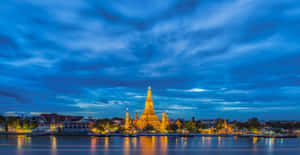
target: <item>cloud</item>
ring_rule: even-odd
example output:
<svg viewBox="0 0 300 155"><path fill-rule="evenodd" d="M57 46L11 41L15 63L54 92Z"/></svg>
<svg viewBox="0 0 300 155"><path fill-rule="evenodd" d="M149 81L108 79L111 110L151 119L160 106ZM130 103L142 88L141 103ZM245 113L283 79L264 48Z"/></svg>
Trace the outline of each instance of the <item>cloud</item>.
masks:
<svg viewBox="0 0 300 155"><path fill-rule="evenodd" d="M146 96L142 96L141 96L138 95L133 97L137 98L146 98Z"/></svg>
<svg viewBox="0 0 300 155"><path fill-rule="evenodd" d="M268 112L273 111L271 112L280 111L280 112L287 111L294 111L296 110L295 107L290 107L290 106L288 107L266 107L262 108L252 107L224 107L220 108L220 110L227 111L235 111L237 110L241 112Z"/></svg>
<svg viewBox="0 0 300 155"><path fill-rule="evenodd" d="M194 107L184 106L176 105L172 105L168 107L170 108L168 109L177 110L194 110L198 108Z"/></svg>
<svg viewBox="0 0 300 155"><path fill-rule="evenodd" d="M195 88L187 90L184 91L191 92L202 92L207 91L207 90L199 88Z"/></svg>
<svg viewBox="0 0 300 155"><path fill-rule="evenodd" d="M247 107L222 107L221 110L228 111L242 110L249 110L249 108Z"/></svg>
<svg viewBox="0 0 300 155"><path fill-rule="evenodd" d="M151 85L153 91L154 107L160 112L168 108L172 117L182 117L189 118L193 115L200 118L207 117L215 118L229 115L233 118L246 119L251 115L243 114L247 111L254 115L265 115L267 119L276 117L278 111L292 111L293 106L298 113L297 103L300 98L297 94L300 83L299 58L299 21L300 15L297 7L299 2L291 0L280 0L269 2L256 0L220 1L219 2L190 0L183 1L173 0L161 1L157 0L142 1L130 0L112 1L76 0L71 3L54 0L34 1L30 0L25 2L15 1L5 1L0 7L0 29L3 30L0 34L0 112L17 111L28 113L36 111L91 115L95 117L111 117L111 113L121 117L126 107L135 111L142 111L144 107L144 101L147 91L147 86ZM295 114L287 113L285 119L299 117ZM179 113L180 109L189 110L190 113ZM235 110L236 114L230 111Z"/></svg>
<svg viewBox="0 0 300 155"><path fill-rule="evenodd" d="M223 93L228 94L247 94L251 92L244 90L228 90L230 91L226 91Z"/></svg>
<svg viewBox="0 0 300 155"><path fill-rule="evenodd" d="M176 92L203 92L208 91L208 90L200 88L193 88L191 89L182 90L180 89L168 89L168 91L170 91L173 92L171 91Z"/></svg>

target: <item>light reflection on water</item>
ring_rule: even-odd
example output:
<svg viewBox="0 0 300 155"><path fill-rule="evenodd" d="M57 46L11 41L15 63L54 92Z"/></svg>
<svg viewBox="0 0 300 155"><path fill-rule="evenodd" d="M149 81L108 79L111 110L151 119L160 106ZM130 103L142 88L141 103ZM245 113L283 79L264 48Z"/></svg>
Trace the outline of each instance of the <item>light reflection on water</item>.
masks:
<svg viewBox="0 0 300 155"><path fill-rule="evenodd" d="M134 149L138 148L137 147L137 139L138 138L134 137L133 136L132 141Z"/></svg>
<svg viewBox="0 0 300 155"><path fill-rule="evenodd" d="M202 145L205 146L209 147L211 143L211 138L213 137L208 137L202 136Z"/></svg>
<svg viewBox="0 0 300 155"><path fill-rule="evenodd" d="M56 155L57 153L57 144L56 137L55 136L51 136L50 138L51 140L51 144L52 148L51 146L52 150L52 155Z"/></svg>
<svg viewBox="0 0 300 155"><path fill-rule="evenodd" d="M22 147L24 143L24 136L22 135L18 135L17 138L17 153L18 155L22 155L23 154Z"/></svg>
<svg viewBox="0 0 300 155"><path fill-rule="evenodd" d="M187 137L181 137L181 143L183 147L186 147L187 143Z"/></svg>
<svg viewBox="0 0 300 155"><path fill-rule="evenodd" d="M106 153L109 149L109 137L105 137L104 146Z"/></svg>
<svg viewBox="0 0 300 155"><path fill-rule="evenodd" d="M23 155L24 153L23 146L26 145L30 145L31 143L31 137L28 137L24 135L18 135L16 136L17 144L17 153L15 154L19 155Z"/></svg>
<svg viewBox="0 0 300 155"><path fill-rule="evenodd" d="M166 136L161 136L160 139L160 146L161 146L160 150L161 150L160 154L164 155L167 154L168 146L168 137Z"/></svg>
<svg viewBox="0 0 300 155"><path fill-rule="evenodd" d="M179 137L157 136L125 137L66 137L46 136L38 137L16 136L0 136L0 155L49 155L65 155L69 154L76 155L95 155L102 154L107 155L114 154L112 155L120 154L129 155L134 154L149 155L162 154L160 155L175 154L210 154L217 155L226 153L235 155L239 154L248 155L256 155L273 154L277 155L286 154L300 154L300 139L285 139L263 138L254 137L252 138L224 137L208 137L204 136L198 137Z"/></svg>
<svg viewBox="0 0 300 155"><path fill-rule="evenodd" d="M125 137L124 140L124 145L123 149L124 151L124 155L130 155L130 140L129 142L130 138L129 137Z"/></svg>
<svg viewBox="0 0 300 155"><path fill-rule="evenodd" d="M97 139L97 137L92 136L91 139L90 145L91 155L96 155Z"/></svg>
<svg viewBox="0 0 300 155"><path fill-rule="evenodd" d="M154 155L156 150L156 137L154 136L150 137L144 136L146 137L139 137L139 141L140 145L139 146L141 150L141 154L144 155Z"/></svg>
<svg viewBox="0 0 300 155"><path fill-rule="evenodd" d="M267 148L268 153L269 153L273 152L274 146L275 138L267 138L265 139L266 141L265 140L266 144L268 147L267 146L268 150Z"/></svg>

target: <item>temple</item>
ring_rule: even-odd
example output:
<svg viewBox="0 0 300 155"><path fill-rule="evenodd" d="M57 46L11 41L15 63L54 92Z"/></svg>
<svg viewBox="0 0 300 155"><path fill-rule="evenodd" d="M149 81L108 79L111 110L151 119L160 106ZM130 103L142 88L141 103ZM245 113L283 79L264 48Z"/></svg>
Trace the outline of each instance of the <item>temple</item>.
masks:
<svg viewBox="0 0 300 155"><path fill-rule="evenodd" d="M124 126L125 129L129 129L130 125L129 116L128 111L128 107L126 110L126 114Z"/></svg>
<svg viewBox="0 0 300 155"><path fill-rule="evenodd" d="M153 102L151 94L151 88L149 85L148 89L147 96L145 104L145 108L144 111L140 117L141 118L138 118L138 114L136 112L135 119L131 124L128 120L129 120L128 111L126 111L126 115L124 127L125 129L134 128L143 129L147 126L149 125L153 127L154 129L159 130L165 130L169 124L169 122L168 113L163 112L162 117L162 121L159 120L157 115L155 114L153 106Z"/></svg>
<svg viewBox="0 0 300 155"><path fill-rule="evenodd" d="M227 124L227 122L225 119L224 122L222 124L222 129L217 132L220 134L228 134L232 133L233 130L231 126Z"/></svg>

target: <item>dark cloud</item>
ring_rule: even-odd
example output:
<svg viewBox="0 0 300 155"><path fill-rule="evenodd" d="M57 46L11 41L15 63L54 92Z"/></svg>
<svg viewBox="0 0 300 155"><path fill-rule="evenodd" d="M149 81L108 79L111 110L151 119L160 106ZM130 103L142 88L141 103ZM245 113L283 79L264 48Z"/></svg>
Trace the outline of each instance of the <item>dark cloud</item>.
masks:
<svg viewBox="0 0 300 155"><path fill-rule="evenodd" d="M0 103L0 112L4 113L8 111L32 112L57 112L69 114L82 114L103 117L123 116L125 108L129 108L132 113L142 111L148 84L152 86L155 107L159 113L167 109L172 117L191 117L206 118L227 117L237 119L246 119L253 116L257 116L266 119L276 119L279 111L290 112L282 119L294 119L300 108L296 105L299 98L297 94L300 90L299 53L299 21L300 15L297 6L298 2L291 0L280 0L272 2L246 0L242 1L223 1L214 2L206 0L166 1L154 0L150 1L124 0L114 2L109 0L97 1L90 0L86 1L76 0L71 2L51 1L7 1L0 6L0 29L3 30L0 35Z"/></svg>
<svg viewBox="0 0 300 155"><path fill-rule="evenodd" d="M1 91L0 92L0 96L2 96L16 99L19 103L26 103L26 101L29 101L22 96L13 92Z"/></svg>

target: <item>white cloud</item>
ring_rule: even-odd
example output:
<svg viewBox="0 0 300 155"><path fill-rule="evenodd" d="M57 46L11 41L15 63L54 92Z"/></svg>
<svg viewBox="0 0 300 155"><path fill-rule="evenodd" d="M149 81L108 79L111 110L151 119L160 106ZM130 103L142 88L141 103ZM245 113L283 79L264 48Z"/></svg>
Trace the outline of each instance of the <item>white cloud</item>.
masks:
<svg viewBox="0 0 300 155"><path fill-rule="evenodd" d="M57 60L52 60L46 59L39 57L32 57L34 58L22 59L24 60L19 60L4 62L5 64L12 65L18 67L20 67L30 65L38 65L44 67L50 68L56 61Z"/></svg>
<svg viewBox="0 0 300 155"><path fill-rule="evenodd" d="M134 98L146 98L146 96L143 96L138 95L134 96Z"/></svg>
<svg viewBox="0 0 300 155"><path fill-rule="evenodd" d="M247 107L222 107L217 109L220 109L218 110L228 111L241 110L249 110L249 108Z"/></svg>
<svg viewBox="0 0 300 155"><path fill-rule="evenodd" d="M249 13L250 12L257 7L257 4L250 0L242 0L238 1L231 1L228 3L218 4L220 3L213 5L206 9L206 14L203 13L203 8L200 8L197 15L201 17L204 20L194 20L194 24L191 25L191 29L195 31L198 30L212 28L226 25L227 24L243 20L248 19Z"/></svg>
<svg viewBox="0 0 300 155"><path fill-rule="evenodd" d="M237 101L233 102L217 102L224 105L232 105L241 104L241 102Z"/></svg>
<svg viewBox="0 0 300 155"><path fill-rule="evenodd" d="M94 108L105 107L112 106L109 104L95 104L83 102L79 102L81 103L77 103L73 105L80 108Z"/></svg>
<svg viewBox="0 0 300 155"><path fill-rule="evenodd" d="M202 92L207 91L209 90L198 88L192 88L194 89L184 90L187 92Z"/></svg>
<svg viewBox="0 0 300 155"><path fill-rule="evenodd" d="M167 91L182 92L202 92L209 91L207 89L197 88L193 88L191 89L185 89L187 90L181 89L167 89Z"/></svg>
<svg viewBox="0 0 300 155"><path fill-rule="evenodd" d="M223 93L227 94L249 94L249 91L243 90L230 90Z"/></svg>
<svg viewBox="0 0 300 155"><path fill-rule="evenodd" d="M234 111L236 110L240 112L261 112L276 111L280 111L293 110L297 109L297 107L287 106L288 107L281 106L283 107L277 106L275 107L221 107L217 108L217 110L226 111Z"/></svg>
<svg viewBox="0 0 300 155"><path fill-rule="evenodd" d="M190 110L197 109L197 107L181 106L182 105L172 105L168 107L170 108L168 109L182 110Z"/></svg>

